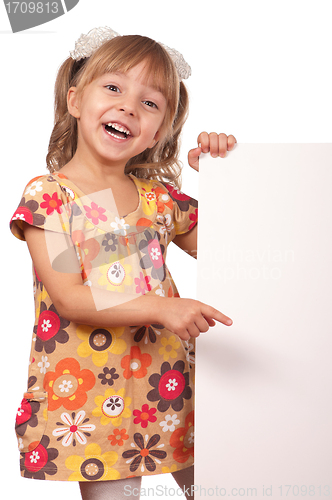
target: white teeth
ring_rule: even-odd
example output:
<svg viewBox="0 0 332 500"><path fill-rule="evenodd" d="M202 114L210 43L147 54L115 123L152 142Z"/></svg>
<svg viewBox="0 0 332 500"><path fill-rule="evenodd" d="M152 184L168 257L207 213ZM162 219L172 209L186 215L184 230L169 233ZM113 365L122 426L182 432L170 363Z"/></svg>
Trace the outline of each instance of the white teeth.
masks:
<svg viewBox="0 0 332 500"><path fill-rule="evenodd" d="M126 134L126 135L130 135L130 131L124 127L115 123L110 122L110 123L106 124L110 127L114 128L114 129Z"/></svg>

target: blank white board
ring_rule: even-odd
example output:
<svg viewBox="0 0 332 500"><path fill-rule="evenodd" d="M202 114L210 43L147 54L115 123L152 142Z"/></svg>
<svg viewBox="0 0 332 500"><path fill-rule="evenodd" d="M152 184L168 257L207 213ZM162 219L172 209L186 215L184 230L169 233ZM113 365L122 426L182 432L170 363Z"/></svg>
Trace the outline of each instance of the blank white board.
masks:
<svg viewBox="0 0 332 500"><path fill-rule="evenodd" d="M231 328L218 324L199 337L197 343L196 404L196 465L195 488L200 497L239 497L261 499L332 498L332 163L332 144L240 144L223 159L213 159L207 154L200 162L199 183L198 262L198 299L220 310L234 320Z"/></svg>

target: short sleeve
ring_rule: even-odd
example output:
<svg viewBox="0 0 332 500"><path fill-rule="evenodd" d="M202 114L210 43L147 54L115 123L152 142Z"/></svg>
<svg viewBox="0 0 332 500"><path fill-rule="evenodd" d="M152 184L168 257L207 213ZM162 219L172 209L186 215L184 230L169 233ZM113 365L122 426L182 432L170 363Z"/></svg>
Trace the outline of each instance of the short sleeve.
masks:
<svg viewBox="0 0 332 500"><path fill-rule="evenodd" d="M36 177L29 182L24 190L22 198L10 221L10 228L13 234L19 239L24 241L23 221L31 225L56 232L69 234L69 210L68 197L55 178L51 175L42 176Z"/></svg>
<svg viewBox="0 0 332 500"><path fill-rule="evenodd" d="M163 186L167 189L167 193L172 201L172 217L176 235L184 234L189 231L197 224L198 214L198 201L195 199L185 194L171 185L162 183Z"/></svg>

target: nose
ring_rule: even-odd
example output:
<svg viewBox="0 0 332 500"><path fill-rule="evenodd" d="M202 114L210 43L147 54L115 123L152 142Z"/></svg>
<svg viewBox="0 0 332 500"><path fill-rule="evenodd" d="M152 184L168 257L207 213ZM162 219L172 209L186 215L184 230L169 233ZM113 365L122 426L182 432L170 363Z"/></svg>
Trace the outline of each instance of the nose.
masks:
<svg viewBox="0 0 332 500"><path fill-rule="evenodd" d="M134 99L127 96L119 104L119 110L127 115L131 116L135 116L136 114L136 105Z"/></svg>

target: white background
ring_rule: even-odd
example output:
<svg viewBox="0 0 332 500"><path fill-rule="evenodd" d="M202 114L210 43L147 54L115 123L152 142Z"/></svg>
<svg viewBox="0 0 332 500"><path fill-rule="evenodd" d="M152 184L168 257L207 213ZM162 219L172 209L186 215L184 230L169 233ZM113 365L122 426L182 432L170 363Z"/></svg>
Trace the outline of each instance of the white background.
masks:
<svg viewBox="0 0 332 500"><path fill-rule="evenodd" d="M203 130L233 133L239 142L331 142L332 80L330 68L332 37L330 27L331 12L330 1L262 1L212 0L208 2L170 0L166 2L127 0L123 2L80 0L79 4L67 14L53 21L25 32L12 34L4 5L0 3L1 99L1 148L4 212L2 219L2 295L3 341L1 374L3 401L2 410L3 449L1 454L3 486L8 485L13 495L24 494L26 499L46 495L51 500L61 494L79 499L76 485L20 480L13 423L16 409L25 387L33 321L33 308L30 258L24 244L9 234L8 222L20 199L26 182L35 176L45 173L45 158L53 121L53 88L56 71L80 35L97 26L108 25L122 34L136 33L149 36L181 51L192 67L193 75L188 81L191 103L190 115L183 135L182 160L184 164L183 191L198 198L198 174L186 164L187 151L196 145L196 136ZM169 254L168 264L182 296L195 297L196 275L196 262L175 247Z"/></svg>

